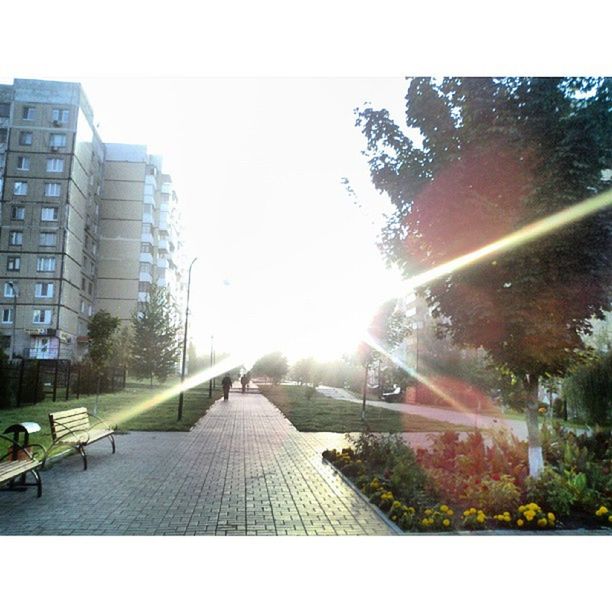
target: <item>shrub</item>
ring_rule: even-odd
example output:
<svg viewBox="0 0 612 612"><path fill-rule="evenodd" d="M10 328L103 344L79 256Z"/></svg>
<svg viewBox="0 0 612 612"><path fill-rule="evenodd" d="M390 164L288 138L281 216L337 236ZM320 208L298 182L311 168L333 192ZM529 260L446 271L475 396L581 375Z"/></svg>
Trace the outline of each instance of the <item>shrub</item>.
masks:
<svg viewBox="0 0 612 612"><path fill-rule="evenodd" d="M445 504L441 504L424 510L422 517L418 523L418 527L423 531L450 531L454 529L453 522L454 511Z"/></svg>
<svg viewBox="0 0 612 612"><path fill-rule="evenodd" d="M486 515L482 509L476 509L474 506L463 512L462 520L462 525L465 529L472 530L482 530L486 528Z"/></svg>
<svg viewBox="0 0 612 612"><path fill-rule="evenodd" d="M508 475L501 475L497 479L488 477L482 479L477 482L473 482L468 485L463 495L463 502L480 508L489 513L500 513L509 507L516 507L520 502L521 494L512 477Z"/></svg>
<svg viewBox="0 0 612 612"><path fill-rule="evenodd" d="M559 516L565 516L569 515L572 505L575 501L575 497L565 479L553 469L549 465L542 470L538 478L527 477L525 484L527 497L532 500L538 505L549 509Z"/></svg>

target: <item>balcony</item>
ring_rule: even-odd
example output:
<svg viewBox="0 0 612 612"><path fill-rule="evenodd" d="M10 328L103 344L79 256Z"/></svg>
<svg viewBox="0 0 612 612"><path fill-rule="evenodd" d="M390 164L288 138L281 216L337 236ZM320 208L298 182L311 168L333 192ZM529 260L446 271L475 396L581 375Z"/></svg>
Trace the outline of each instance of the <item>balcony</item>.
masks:
<svg viewBox="0 0 612 612"><path fill-rule="evenodd" d="M140 271L142 272L139 272L139 282L146 282L151 283L153 282L153 278L151 273L144 272Z"/></svg>
<svg viewBox="0 0 612 612"><path fill-rule="evenodd" d="M169 266L168 260L164 258L158 258L156 264L158 268L163 269L167 269Z"/></svg>
<svg viewBox="0 0 612 612"><path fill-rule="evenodd" d="M47 349L43 348L38 349L34 348L26 349L26 354L28 358L33 359L58 359L58 348L51 348Z"/></svg>
<svg viewBox="0 0 612 612"><path fill-rule="evenodd" d="M169 248L169 243L167 239L159 239L157 244L158 250L164 252L168 252Z"/></svg>
<svg viewBox="0 0 612 612"><path fill-rule="evenodd" d="M151 253L147 253L141 252L139 258L139 262L144 263L148 263L152 264L153 262L153 254Z"/></svg>
<svg viewBox="0 0 612 612"><path fill-rule="evenodd" d="M150 243L152 246L154 243L154 238L152 234L150 233L142 233L141 236L141 242L143 242Z"/></svg>

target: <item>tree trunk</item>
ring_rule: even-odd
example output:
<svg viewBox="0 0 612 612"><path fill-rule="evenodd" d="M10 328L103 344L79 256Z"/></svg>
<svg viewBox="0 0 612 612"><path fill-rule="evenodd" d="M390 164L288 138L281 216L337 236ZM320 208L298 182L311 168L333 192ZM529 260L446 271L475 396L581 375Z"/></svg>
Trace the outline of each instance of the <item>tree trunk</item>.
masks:
<svg viewBox="0 0 612 612"><path fill-rule="evenodd" d="M540 433L538 425L538 389L539 385L537 376L530 375L526 375L524 380L525 388L527 393L526 419L528 438L529 475L533 477L538 477L544 466L543 455L540 438Z"/></svg>
<svg viewBox="0 0 612 612"><path fill-rule="evenodd" d="M100 385L100 381L101 375L98 371L96 385L96 397L94 411L94 415L97 415L97 412L99 403Z"/></svg>

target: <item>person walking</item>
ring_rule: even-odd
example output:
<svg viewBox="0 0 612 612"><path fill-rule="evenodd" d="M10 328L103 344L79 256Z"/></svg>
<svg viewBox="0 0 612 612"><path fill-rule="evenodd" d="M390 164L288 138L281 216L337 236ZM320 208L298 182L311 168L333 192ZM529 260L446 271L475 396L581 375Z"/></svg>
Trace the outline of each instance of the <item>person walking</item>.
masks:
<svg viewBox="0 0 612 612"><path fill-rule="evenodd" d="M232 380L229 374L226 374L222 380L223 393L224 397L224 401L227 401L229 396L229 391L232 386Z"/></svg>
<svg viewBox="0 0 612 612"><path fill-rule="evenodd" d="M243 374L240 380L242 387L242 393L245 393L247 385L247 379L246 374Z"/></svg>

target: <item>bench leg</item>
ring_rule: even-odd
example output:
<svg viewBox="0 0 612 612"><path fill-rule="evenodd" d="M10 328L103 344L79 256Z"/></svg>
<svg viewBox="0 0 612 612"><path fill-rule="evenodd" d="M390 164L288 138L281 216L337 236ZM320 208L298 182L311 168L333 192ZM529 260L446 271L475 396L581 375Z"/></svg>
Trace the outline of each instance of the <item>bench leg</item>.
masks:
<svg viewBox="0 0 612 612"><path fill-rule="evenodd" d="M42 494L42 483L41 478L38 472L38 470L32 470L32 473L35 479L37 487L37 497L40 498Z"/></svg>
<svg viewBox="0 0 612 612"><path fill-rule="evenodd" d="M78 449L78 450L81 455L83 459L84 465L84 471L87 470L87 457L83 446L79 446Z"/></svg>
<svg viewBox="0 0 612 612"><path fill-rule="evenodd" d="M116 451L116 447L114 437L115 436L111 435L109 437L112 447L112 452L114 455Z"/></svg>

